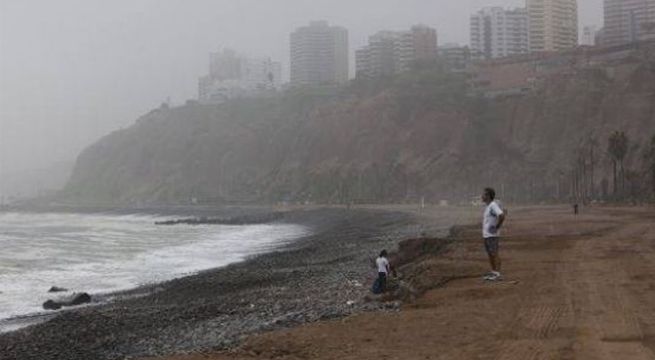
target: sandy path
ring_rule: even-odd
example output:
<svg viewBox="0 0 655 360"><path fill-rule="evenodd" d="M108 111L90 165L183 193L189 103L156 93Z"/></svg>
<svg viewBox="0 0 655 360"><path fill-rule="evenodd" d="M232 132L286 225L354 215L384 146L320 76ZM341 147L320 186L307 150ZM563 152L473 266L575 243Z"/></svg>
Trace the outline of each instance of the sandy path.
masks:
<svg viewBox="0 0 655 360"><path fill-rule="evenodd" d="M483 283L478 276L487 269L476 229L444 256L428 257L413 265L412 270L420 281L437 283L452 278L445 286L430 291L398 313L371 313L252 337L239 349L231 353L179 357L174 360L227 359L503 359L511 360L546 359L655 359L655 211L647 209L591 209L576 218L563 208L513 209L501 247L506 282L494 284Z"/></svg>

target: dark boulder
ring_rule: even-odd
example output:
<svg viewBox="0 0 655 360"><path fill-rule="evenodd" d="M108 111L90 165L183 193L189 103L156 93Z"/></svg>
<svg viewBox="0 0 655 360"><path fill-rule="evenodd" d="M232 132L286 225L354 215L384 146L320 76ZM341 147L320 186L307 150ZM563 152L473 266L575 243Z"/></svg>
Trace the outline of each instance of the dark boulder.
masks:
<svg viewBox="0 0 655 360"><path fill-rule="evenodd" d="M67 289L55 286L53 286L47 291L51 293L56 292L66 292L69 290Z"/></svg>
<svg viewBox="0 0 655 360"><path fill-rule="evenodd" d="M43 308L46 310L57 310L63 307L75 306L91 302L91 296L86 293L76 293L69 296L60 298L55 300L50 299L43 303Z"/></svg>
<svg viewBox="0 0 655 360"><path fill-rule="evenodd" d="M57 310L61 308L62 307L60 303L56 302L53 300L47 300L47 301L43 303L43 308L46 310Z"/></svg>

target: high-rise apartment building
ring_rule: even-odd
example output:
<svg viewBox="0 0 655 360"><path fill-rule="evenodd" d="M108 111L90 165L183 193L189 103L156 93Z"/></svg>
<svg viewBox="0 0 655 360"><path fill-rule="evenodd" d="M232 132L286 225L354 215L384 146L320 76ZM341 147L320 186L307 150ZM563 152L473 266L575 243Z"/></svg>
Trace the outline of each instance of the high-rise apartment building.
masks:
<svg viewBox="0 0 655 360"><path fill-rule="evenodd" d="M262 58L246 57L238 54L232 50L226 49L222 51L210 54L209 75L199 78L198 97L201 102L218 103L238 97L256 96L277 89L281 86L281 64L268 58Z"/></svg>
<svg viewBox="0 0 655 360"><path fill-rule="evenodd" d="M398 32L390 31L381 31L369 37L369 43L366 47L356 50L356 77L360 77L364 76L368 77L391 76L397 72L398 53L401 36Z"/></svg>
<svg viewBox="0 0 655 360"><path fill-rule="evenodd" d="M369 44L356 51L356 77L371 77L388 76L408 71L417 62L434 60L437 56L437 34L435 29L422 25L415 25L408 31L381 31L369 37Z"/></svg>
<svg viewBox="0 0 655 360"><path fill-rule="evenodd" d="M603 45L616 45L638 41L642 40L655 39L655 0L604 0L604 22Z"/></svg>
<svg viewBox="0 0 655 360"><path fill-rule="evenodd" d="M306 26L300 27L290 35L291 85L296 86L312 86L326 84L339 84L349 81L349 63L348 32L344 27L330 26L326 21L315 21Z"/></svg>
<svg viewBox="0 0 655 360"><path fill-rule="evenodd" d="M533 52L565 50L577 46L578 40L578 17L577 0L527 0L527 6L529 26L529 38L530 50Z"/></svg>
<svg viewBox="0 0 655 360"><path fill-rule="evenodd" d="M437 55L438 38L436 29L423 25L415 25L407 32L402 32L404 40L403 40L402 44L411 44L411 47L405 47L405 52L403 58L406 61L402 64L410 65L414 62L427 61L435 59ZM407 70L409 66L405 68L401 68L401 70Z"/></svg>
<svg viewBox="0 0 655 360"><path fill-rule="evenodd" d="M507 10L501 7L487 7L470 16L470 40L472 55L475 60L498 58L529 52L528 33L528 14L526 9L522 8Z"/></svg>

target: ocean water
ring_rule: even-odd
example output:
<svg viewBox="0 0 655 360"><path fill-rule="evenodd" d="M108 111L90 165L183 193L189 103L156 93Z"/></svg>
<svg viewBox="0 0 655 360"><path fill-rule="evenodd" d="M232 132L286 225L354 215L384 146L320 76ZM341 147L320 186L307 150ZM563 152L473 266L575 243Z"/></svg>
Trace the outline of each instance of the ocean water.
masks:
<svg viewBox="0 0 655 360"><path fill-rule="evenodd" d="M155 226L155 221L171 219L148 215L81 214L59 213L0 213L0 320L42 312L42 303L54 295L47 292L51 286L63 287L73 292L87 292L91 294L104 294L171 279L230 264L296 239L306 234L308 229L300 225L284 224L237 225L193 225Z"/></svg>

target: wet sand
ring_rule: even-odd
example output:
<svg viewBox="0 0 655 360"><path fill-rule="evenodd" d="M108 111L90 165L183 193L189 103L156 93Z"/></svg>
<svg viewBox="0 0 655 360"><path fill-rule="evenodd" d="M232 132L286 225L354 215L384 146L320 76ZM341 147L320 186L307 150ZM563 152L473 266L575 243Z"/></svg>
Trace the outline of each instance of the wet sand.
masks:
<svg viewBox="0 0 655 360"><path fill-rule="evenodd" d="M570 207L531 207L511 210L501 246L505 282L484 283L480 275L488 269L477 226L469 228L458 236L443 254L427 254L400 268L401 275L423 293L414 302L404 304L400 312L366 313L248 337L239 347L227 352L204 352L193 355L169 357L165 360L304 359L500 359L516 360L537 359L597 359L618 360L655 359L655 248L655 208L584 208L581 216L572 216Z"/></svg>

